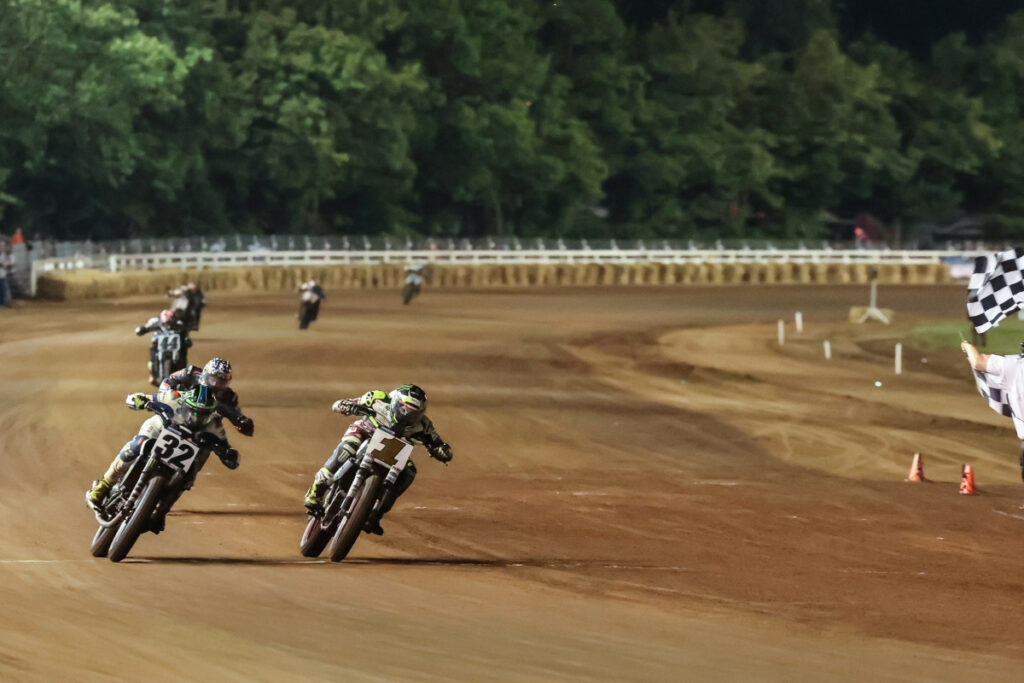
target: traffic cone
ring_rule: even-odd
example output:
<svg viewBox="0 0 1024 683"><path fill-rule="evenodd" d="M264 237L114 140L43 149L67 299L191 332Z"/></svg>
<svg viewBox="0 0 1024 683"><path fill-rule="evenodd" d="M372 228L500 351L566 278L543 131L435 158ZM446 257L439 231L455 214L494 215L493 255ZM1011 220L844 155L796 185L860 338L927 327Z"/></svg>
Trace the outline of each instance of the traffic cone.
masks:
<svg viewBox="0 0 1024 683"><path fill-rule="evenodd" d="M926 480L923 471L923 465L920 453L915 453L910 470L910 471L906 480L912 482L925 482Z"/></svg>
<svg viewBox="0 0 1024 683"><path fill-rule="evenodd" d="M24 244L24 239L21 228L17 228L14 233L11 240L12 245Z"/></svg>
<svg viewBox="0 0 1024 683"><path fill-rule="evenodd" d="M962 466L962 480L960 486L959 493L963 495L973 495L977 493L974 480L973 470L970 465L966 464Z"/></svg>

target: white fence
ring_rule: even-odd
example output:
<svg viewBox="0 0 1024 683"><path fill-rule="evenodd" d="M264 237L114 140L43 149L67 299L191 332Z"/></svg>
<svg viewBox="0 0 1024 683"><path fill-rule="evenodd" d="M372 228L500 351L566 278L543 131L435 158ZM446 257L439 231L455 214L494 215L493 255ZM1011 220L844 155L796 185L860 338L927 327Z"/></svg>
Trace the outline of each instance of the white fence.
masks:
<svg viewBox="0 0 1024 683"><path fill-rule="evenodd" d="M933 264L970 259L991 252L888 250L725 250L667 249L545 250L418 250L338 251L331 250L161 253L147 254L114 254L106 256L84 256L60 259L43 259L32 262L31 291L34 296L38 275L56 270L97 268L113 272L129 270L222 268L261 266L310 266L391 263L399 264L424 263L472 265L488 264L633 263L733 263L912 264Z"/></svg>

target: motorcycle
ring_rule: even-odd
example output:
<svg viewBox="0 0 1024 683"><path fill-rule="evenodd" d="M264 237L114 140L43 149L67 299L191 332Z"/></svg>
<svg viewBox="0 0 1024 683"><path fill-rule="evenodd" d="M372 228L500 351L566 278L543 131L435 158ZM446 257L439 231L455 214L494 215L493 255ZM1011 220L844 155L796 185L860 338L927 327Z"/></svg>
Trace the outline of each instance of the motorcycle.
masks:
<svg viewBox="0 0 1024 683"><path fill-rule="evenodd" d="M226 442L207 432L195 432L171 421L173 413L168 405L151 402L145 408L161 416L163 428L159 435L145 444L142 452L121 481L114 485L102 505L93 511L99 527L93 538L90 550L93 557L107 557L114 562L119 562L126 557L139 537L148 530L158 534L163 528L163 519L180 496L191 487L213 449L227 466L231 466L225 458Z"/></svg>
<svg viewBox="0 0 1024 683"><path fill-rule="evenodd" d="M171 330L154 330L151 344L152 384L157 387L162 380L174 372L183 368L187 365L187 353L182 344L182 335L178 332Z"/></svg>
<svg viewBox="0 0 1024 683"><path fill-rule="evenodd" d="M307 329L311 323L317 319L319 311L321 298L315 293L311 291L306 291L302 294L299 313L299 329Z"/></svg>
<svg viewBox="0 0 1024 683"><path fill-rule="evenodd" d="M331 561L340 562L347 556L363 529L366 519L380 507L384 493L394 486L399 476L408 465L414 446L412 442L396 435L392 430L382 426L376 428L372 436L361 444L354 457L346 461L335 474L324 496L322 511L310 515L300 543L302 555L306 557L318 557L326 547Z"/></svg>
<svg viewBox="0 0 1024 683"><path fill-rule="evenodd" d="M424 278L420 270L411 270L407 276L402 292L402 300L404 305L408 305L414 297L418 295L421 291Z"/></svg>
<svg viewBox="0 0 1024 683"><path fill-rule="evenodd" d="M202 295L198 294L191 295L186 291L178 289L168 291L168 296L172 297L171 309L176 313L177 318L183 322L187 331L196 331L199 329L201 314L202 310L205 306Z"/></svg>

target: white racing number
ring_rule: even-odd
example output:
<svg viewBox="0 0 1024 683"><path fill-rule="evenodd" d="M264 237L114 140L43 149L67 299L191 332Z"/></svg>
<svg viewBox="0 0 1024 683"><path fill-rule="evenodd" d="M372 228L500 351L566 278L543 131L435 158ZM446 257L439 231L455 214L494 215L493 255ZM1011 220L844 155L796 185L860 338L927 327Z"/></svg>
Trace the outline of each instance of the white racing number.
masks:
<svg viewBox="0 0 1024 683"><path fill-rule="evenodd" d="M193 444L176 434L164 429L156 438L156 444L153 449L153 453L164 463L174 469L188 472L200 450Z"/></svg>
<svg viewBox="0 0 1024 683"><path fill-rule="evenodd" d="M382 430L378 429L374 433L367 447L367 454L371 454L375 460L390 468L395 466L404 469L413 451L413 445L403 439L393 436Z"/></svg>

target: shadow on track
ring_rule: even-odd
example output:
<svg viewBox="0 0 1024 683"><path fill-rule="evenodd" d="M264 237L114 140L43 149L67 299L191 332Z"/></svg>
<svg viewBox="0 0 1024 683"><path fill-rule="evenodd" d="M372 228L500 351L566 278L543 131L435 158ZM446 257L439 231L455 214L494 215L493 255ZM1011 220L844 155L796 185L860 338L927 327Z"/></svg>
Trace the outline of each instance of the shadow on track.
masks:
<svg viewBox="0 0 1024 683"><path fill-rule="evenodd" d="M295 509L283 510L261 510L241 508L235 509L199 510L186 509L178 510L171 510L167 515L171 517L186 515L213 516L252 516L275 517L300 517L303 513L297 513Z"/></svg>
<svg viewBox="0 0 1024 683"><path fill-rule="evenodd" d="M665 571L684 572L692 570L677 566L647 565L609 560L537 559L519 559L452 557L396 558L367 558L353 557L336 564L356 566L437 567L526 568L555 569L561 570L584 569L609 569L639 571ZM235 565L258 566L326 564L335 564L324 558L269 558L168 556L170 557L141 557L127 558L124 563L182 564L189 565Z"/></svg>

